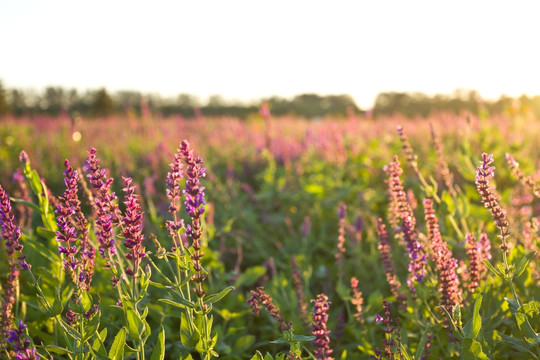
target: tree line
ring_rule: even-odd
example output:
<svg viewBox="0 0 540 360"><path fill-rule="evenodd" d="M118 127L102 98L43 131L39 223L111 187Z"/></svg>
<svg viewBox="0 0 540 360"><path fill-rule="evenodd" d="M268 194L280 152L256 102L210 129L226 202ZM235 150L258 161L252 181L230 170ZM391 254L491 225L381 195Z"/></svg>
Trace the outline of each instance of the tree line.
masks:
<svg viewBox="0 0 540 360"><path fill-rule="evenodd" d="M264 101L274 116L289 115L313 119L328 116L346 117L353 115L361 115L369 117L378 117L399 114L408 117L427 117L438 112L462 113L467 112L478 115L483 112L494 114L509 112L528 112L540 117L540 96L522 96L518 98L503 96L496 100L484 101L475 90L457 90L450 94L444 95L438 94L431 96L418 92L384 92L377 95L372 109L360 109L349 95L328 95L324 96L310 93L298 95L288 99L276 96L262 99L256 103L246 104L228 102L218 95L211 96L204 105L198 98L189 94L181 94L175 97L165 97L155 94L145 94L135 91L119 91L111 94L104 88L81 93L74 89L67 89L60 87L48 87L42 92L12 88L5 88L0 82L0 116L9 115L17 117L43 115L54 117L64 114L98 118L114 115L126 115L143 116L158 115L163 117L178 115L187 118L203 116L230 116L245 119L259 111L259 105Z"/></svg>

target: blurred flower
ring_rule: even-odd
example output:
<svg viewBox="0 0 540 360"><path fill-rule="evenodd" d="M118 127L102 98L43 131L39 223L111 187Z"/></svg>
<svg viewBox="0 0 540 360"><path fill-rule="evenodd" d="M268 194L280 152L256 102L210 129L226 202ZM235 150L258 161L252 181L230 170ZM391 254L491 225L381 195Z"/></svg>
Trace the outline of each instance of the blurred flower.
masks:
<svg viewBox="0 0 540 360"><path fill-rule="evenodd" d="M247 302L250 306L254 315L259 315L261 309L258 302L260 302L264 308L268 311L273 318L277 320L280 325L282 331L290 330L292 323L286 323L284 319L280 314L280 312L273 302L272 298L264 291L263 287L259 287L255 290L252 290L249 298Z"/></svg>
<svg viewBox="0 0 540 360"><path fill-rule="evenodd" d="M476 181L475 181L478 193L480 194L482 202L486 208L490 210L491 213L496 225L499 229L500 233L499 237L501 240L501 250L505 253L509 251L509 247L506 238L510 234L508 230L509 224L506 217L506 211L502 209L498 202L493 189L490 188L489 183L490 178L494 176L495 167L491 166L493 162L493 155L484 153L483 152L482 157L481 165L477 168Z"/></svg>
<svg viewBox="0 0 540 360"><path fill-rule="evenodd" d="M295 289L296 299L297 297L297 308L299 312L299 315L303 322L307 322L307 304L306 306L301 272L297 263L296 259L293 255L291 258L292 272L293 281Z"/></svg>
<svg viewBox="0 0 540 360"><path fill-rule="evenodd" d="M29 339L25 336L25 331L27 327L21 320L17 329L7 331L9 334L7 339L14 349L14 354L12 355L12 359L19 360L35 360L40 358L35 349L32 345Z"/></svg>
<svg viewBox="0 0 540 360"><path fill-rule="evenodd" d="M315 346L314 353L317 360L333 360L330 356L333 351L329 346L330 340L328 336L330 332L327 328L328 315L327 314L329 307L328 297L324 294L319 294L316 299L311 301L314 303L312 333L317 338L311 343Z"/></svg>
<svg viewBox="0 0 540 360"><path fill-rule="evenodd" d="M132 263L132 267L126 270L126 274L132 276L136 275L142 259L145 255L145 249L142 244L144 240L144 235L142 234L143 226L143 217L138 197L135 193L135 187L131 186L132 179L127 177L122 177L126 185L123 189L124 195L124 203L126 207L125 214L122 220L124 225L122 230L122 234L124 238L124 246L130 251L126 253L126 258Z"/></svg>

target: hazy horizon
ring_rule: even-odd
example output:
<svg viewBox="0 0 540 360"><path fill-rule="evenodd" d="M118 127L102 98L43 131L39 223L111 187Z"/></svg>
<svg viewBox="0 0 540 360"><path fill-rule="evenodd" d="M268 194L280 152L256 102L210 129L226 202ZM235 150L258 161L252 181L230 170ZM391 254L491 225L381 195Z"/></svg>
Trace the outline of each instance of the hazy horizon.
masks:
<svg viewBox="0 0 540 360"><path fill-rule="evenodd" d="M535 48L540 25L535 18L537 3L520 1L511 4L485 1L471 2L460 1L444 4L422 1L407 2L387 1L366 4L349 1L328 3L303 1L287 2L211 1L203 2L161 1L151 4L125 1L81 3L64 0L47 1L27 0L12 2L1 0L0 5L0 39L5 56L0 57L0 79L6 87L42 90L47 86L59 86L81 90L105 88L109 91L128 90L160 94L165 97L188 93L204 100L213 95L220 95L225 99L247 103L275 95L287 98L304 93L351 95L361 109L371 107L377 94L388 91L451 94L457 89L474 89L485 99L497 99L503 94L513 97L540 94L540 53Z"/></svg>

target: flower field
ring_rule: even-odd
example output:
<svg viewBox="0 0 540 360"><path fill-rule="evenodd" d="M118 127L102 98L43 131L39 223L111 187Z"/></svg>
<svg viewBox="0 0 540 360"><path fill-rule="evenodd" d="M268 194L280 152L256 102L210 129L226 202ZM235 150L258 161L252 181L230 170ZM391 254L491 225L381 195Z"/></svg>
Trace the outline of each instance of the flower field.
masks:
<svg viewBox="0 0 540 360"><path fill-rule="evenodd" d="M540 122L526 116L473 117L442 114L436 117L412 120L398 117L307 120L290 118L253 117L249 119L113 118L90 120L64 118L0 119L0 221L2 225L0 257L0 359L258 359L540 359L540 272L538 242L540 231Z"/></svg>

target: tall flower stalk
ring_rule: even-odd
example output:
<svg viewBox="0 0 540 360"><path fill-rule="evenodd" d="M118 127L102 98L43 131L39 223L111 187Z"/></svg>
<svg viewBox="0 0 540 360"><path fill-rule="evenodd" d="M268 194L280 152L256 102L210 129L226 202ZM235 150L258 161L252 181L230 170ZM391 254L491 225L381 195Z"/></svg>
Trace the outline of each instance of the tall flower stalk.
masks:
<svg viewBox="0 0 540 360"><path fill-rule="evenodd" d="M1 236L4 240L5 249L7 256L8 268L7 281L3 287L0 317L0 348L5 350L9 333L13 329L14 309L16 304L18 281L19 273L20 269L28 269L29 267L25 260L25 256L22 254L23 246L20 241L22 234L21 229L14 222L14 216L12 213L11 203L8 195L0 184L0 222L2 226L2 231Z"/></svg>

